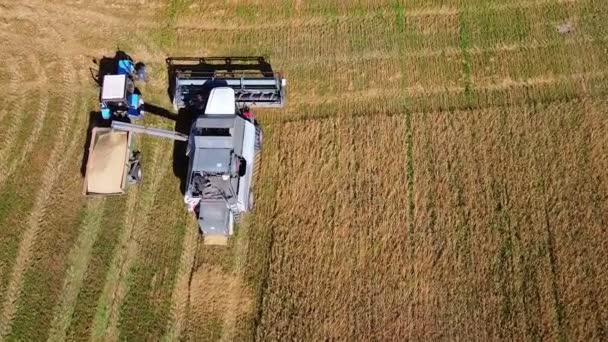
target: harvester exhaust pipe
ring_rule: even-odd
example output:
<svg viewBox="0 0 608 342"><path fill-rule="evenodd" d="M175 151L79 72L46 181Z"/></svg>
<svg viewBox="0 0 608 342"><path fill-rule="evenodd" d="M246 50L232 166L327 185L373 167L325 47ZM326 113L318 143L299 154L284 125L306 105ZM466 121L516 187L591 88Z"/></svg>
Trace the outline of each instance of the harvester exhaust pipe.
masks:
<svg viewBox="0 0 608 342"><path fill-rule="evenodd" d="M136 125L122 122L118 121L112 121L111 127L116 130L129 132L136 133L140 133L147 134L153 136L175 140L182 141L188 141L188 136L184 134L172 131L155 128L148 128L144 126Z"/></svg>

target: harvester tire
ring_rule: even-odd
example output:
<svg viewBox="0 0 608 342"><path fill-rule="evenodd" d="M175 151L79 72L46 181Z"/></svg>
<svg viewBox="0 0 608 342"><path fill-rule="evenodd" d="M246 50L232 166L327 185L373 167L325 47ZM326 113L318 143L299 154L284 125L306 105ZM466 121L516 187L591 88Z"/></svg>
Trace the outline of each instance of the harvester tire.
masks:
<svg viewBox="0 0 608 342"><path fill-rule="evenodd" d="M255 126L256 130L255 141L255 151L258 152L262 150L263 136L263 132L260 126Z"/></svg>
<svg viewBox="0 0 608 342"><path fill-rule="evenodd" d="M249 193L248 203L249 211L250 211L254 210L255 206L255 196L253 191L251 189Z"/></svg>

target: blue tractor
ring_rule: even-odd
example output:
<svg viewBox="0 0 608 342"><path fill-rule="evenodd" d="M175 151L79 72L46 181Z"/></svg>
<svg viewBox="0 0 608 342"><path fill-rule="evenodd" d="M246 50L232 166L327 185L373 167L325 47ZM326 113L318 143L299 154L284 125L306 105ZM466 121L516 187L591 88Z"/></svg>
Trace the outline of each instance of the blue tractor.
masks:
<svg viewBox="0 0 608 342"><path fill-rule="evenodd" d="M142 117L144 101L140 91L135 86L135 81L146 81L147 77L145 66L142 62L135 64L129 56L121 52L117 52L115 59L116 63L116 69L114 74L106 74L103 78L100 100L100 106L102 118L108 120L113 118L126 118L132 121Z"/></svg>

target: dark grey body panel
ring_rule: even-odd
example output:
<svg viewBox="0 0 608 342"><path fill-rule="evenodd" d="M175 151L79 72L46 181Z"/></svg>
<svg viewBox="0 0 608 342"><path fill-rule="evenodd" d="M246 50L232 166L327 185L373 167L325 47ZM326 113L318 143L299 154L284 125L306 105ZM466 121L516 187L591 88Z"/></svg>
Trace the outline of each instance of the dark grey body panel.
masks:
<svg viewBox="0 0 608 342"><path fill-rule="evenodd" d="M193 198L200 198L200 205L198 213L199 225L203 234L210 235L229 235L230 229L230 212L236 217L240 211L237 207L239 184L245 177L239 177L238 172L239 163L238 158L243 155L243 145L245 125L250 123L238 115L203 115L197 118L191 128L188 151L189 161L189 169L186 187L186 196ZM224 129L221 134L227 133L227 135L207 135L217 133L216 129ZM249 192L248 186L245 191Z"/></svg>

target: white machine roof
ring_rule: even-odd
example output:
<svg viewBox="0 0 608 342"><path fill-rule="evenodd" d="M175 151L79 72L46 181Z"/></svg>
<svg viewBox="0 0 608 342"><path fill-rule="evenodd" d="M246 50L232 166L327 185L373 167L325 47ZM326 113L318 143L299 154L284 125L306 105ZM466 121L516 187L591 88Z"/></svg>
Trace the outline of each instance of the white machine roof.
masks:
<svg viewBox="0 0 608 342"><path fill-rule="evenodd" d="M123 99L125 95L126 81L126 75L107 75L104 76L102 92L102 100Z"/></svg>
<svg viewBox="0 0 608 342"><path fill-rule="evenodd" d="M225 114L230 115L235 114L236 105L235 98L235 92L233 88L227 87L218 87L212 89L209 96L205 110L205 114Z"/></svg>

